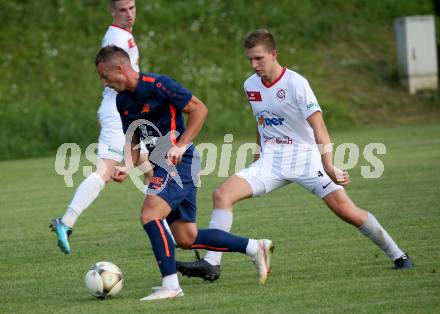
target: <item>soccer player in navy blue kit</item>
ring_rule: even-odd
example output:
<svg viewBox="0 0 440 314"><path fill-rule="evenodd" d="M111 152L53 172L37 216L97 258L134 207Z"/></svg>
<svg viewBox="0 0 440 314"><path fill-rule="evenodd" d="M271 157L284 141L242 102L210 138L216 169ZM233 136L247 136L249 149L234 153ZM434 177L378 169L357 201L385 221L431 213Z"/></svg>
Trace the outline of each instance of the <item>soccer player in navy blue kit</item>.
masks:
<svg viewBox="0 0 440 314"><path fill-rule="evenodd" d="M114 181L123 181L139 157L139 142L144 141L150 153L148 158L155 165L153 178L149 186L149 192L146 196L141 211L140 220L149 238L162 275L162 287L140 300L147 301L184 296L178 281L173 241L162 220L167 219L177 244L184 249L194 249L199 248L225 252L238 252L248 254L255 263L261 284L265 284L270 268L270 259L273 248L273 242L267 239L257 240L239 237L218 229L198 229L195 223L196 215L196 183L200 166L200 161L192 141L201 129L208 111L205 105L189 91L170 78L152 73L145 74L134 71L130 65L129 56L123 49L115 46L109 46L101 49L96 57L95 63L100 77L105 85L117 91L117 107L121 117L124 132L126 136L125 157L125 166L117 168L113 174ZM186 129L184 125L183 112L188 116Z"/></svg>

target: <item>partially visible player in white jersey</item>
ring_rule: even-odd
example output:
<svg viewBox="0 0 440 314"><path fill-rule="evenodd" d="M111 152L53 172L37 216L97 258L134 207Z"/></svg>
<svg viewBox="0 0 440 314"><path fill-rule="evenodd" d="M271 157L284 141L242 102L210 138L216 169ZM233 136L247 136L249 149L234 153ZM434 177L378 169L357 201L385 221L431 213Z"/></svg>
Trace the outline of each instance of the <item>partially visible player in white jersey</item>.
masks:
<svg viewBox="0 0 440 314"><path fill-rule="evenodd" d="M123 160L123 148L125 141L125 137L122 128L121 119L116 107L116 98L117 92L111 88L105 87L103 93L103 98L97 114L101 130L100 131L97 156L97 170L84 180L78 187L71 202L62 218L53 219L50 225L51 229L56 233L58 240L58 245L63 252L67 254L72 253L68 242L72 229L78 218L91 204L98 196L100 192L111 179L112 172L114 167ZM117 46L123 49L129 54L132 67L135 71L139 72L139 52L132 33L132 29L135 22L136 14L135 0L110 0L110 6L113 22L109 27L102 41L102 47L112 45ZM145 184L148 184L148 179L153 171L148 171L149 165L147 156L142 155L139 164L143 164L145 175Z"/></svg>
<svg viewBox="0 0 440 314"><path fill-rule="evenodd" d="M320 107L307 80L299 74L280 65L277 59L277 52L275 40L269 31L261 29L249 34L244 43L245 52L255 73L245 81L244 88L257 123L257 142L261 147L261 153L255 162L226 180L213 194L213 203L214 207L209 227L229 231L232 225L233 216L232 211L233 204L243 199L263 195L288 184L295 182L322 199L329 208L343 220L356 227L382 249L393 262L395 269L412 268L412 261L397 245L372 214L360 208L349 198L343 187L351 182L347 171L340 170L334 166L331 142L323 118ZM220 275L221 253L209 251L204 258L194 262L178 262L178 270L185 275L214 280Z"/></svg>

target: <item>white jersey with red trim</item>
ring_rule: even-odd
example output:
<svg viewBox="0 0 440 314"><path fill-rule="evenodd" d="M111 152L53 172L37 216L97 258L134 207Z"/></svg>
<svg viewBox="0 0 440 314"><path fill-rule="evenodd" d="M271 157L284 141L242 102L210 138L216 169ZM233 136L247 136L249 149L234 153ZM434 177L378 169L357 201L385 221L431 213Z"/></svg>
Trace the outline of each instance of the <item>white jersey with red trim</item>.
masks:
<svg viewBox="0 0 440 314"><path fill-rule="evenodd" d="M131 32L115 24L109 25L109 27L102 41L101 47L112 45L119 47L123 49L128 53L132 67L135 71L139 72L139 52L133 36ZM113 115L119 119L119 114L116 108L116 98L117 92L111 88L105 87L103 93L103 100L100 109L98 110L98 114L104 113L108 115Z"/></svg>
<svg viewBox="0 0 440 314"><path fill-rule="evenodd" d="M253 113L256 119L261 140L261 145L262 153L289 151L308 150L316 148L316 142L314 136L313 130L306 120L313 113L321 110L316 98L307 80L299 74L289 69L284 68L279 78L270 85L265 84L257 74L251 76L244 82L244 89L251 105Z"/></svg>

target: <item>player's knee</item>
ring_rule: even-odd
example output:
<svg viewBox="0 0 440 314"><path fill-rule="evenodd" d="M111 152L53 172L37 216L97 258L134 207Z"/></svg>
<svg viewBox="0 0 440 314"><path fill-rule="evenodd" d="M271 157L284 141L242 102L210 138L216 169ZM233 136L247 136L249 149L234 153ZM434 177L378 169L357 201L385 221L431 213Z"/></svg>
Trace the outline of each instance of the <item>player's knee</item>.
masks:
<svg viewBox="0 0 440 314"><path fill-rule="evenodd" d="M140 214L140 221L142 225L146 224L156 219L158 219L158 217L155 217L153 212L148 210L142 210Z"/></svg>
<svg viewBox="0 0 440 314"><path fill-rule="evenodd" d="M143 225L149 222L150 221L146 215L142 212L141 212L139 217L140 221L141 224Z"/></svg>
<svg viewBox="0 0 440 314"><path fill-rule="evenodd" d="M229 203L228 194L222 187L219 187L215 189L212 196L214 205L215 207L219 207L225 203Z"/></svg>
<svg viewBox="0 0 440 314"><path fill-rule="evenodd" d="M197 228L188 228L180 232L175 232L174 234L175 240L178 246L182 249L191 249L196 239L197 235Z"/></svg>
<svg viewBox="0 0 440 314"><path fill-rule="evenodd" d="M191 247L193 242L186 240L176 240L177 244L179 247L180 248L186 250L191 249Z"/></svg>
<svg viewBox="0 0 440 314"><path fill-rule="evenodd" d="M116 164L116 162L110 161L105 162L101 160L99 160L99 162L97 164L97 168L95 172L95 174L102 178L102 180L106 183L107 183L111 180L111 176L113 171L113 163Z"/></svg>
<svg viewBox="0 0 440 314"><path fill-rule="evenodd" d="M351 221L350 220L350 224L355 225L353 226L358 227L362 226L367 219L368 217L368 212L354 205L355 208L354 208Z"/></svg>
<svg viewBox="0 0 440 314"><path fill-rule="evenodd" d="M105 169L97 169L93 174L97 176L103 180L106 185L111 179L111 175L113 173L109 171L105 171Z"/></svg>
<svg viewBox="0 0 440 314"><path fill-rule="evenodd" d="M365 220L365 211L359 208L351 202L347 200L340 200L334 204L330 207L341 219L350 224L357 227L361 226Z"/></svg>
<svg viewBox="0 0 440 314"><path fill-rule="evenodd" d="M196 237L197 236L191 235L186 235L183 237L175 238L176 242L179 247L179 248L187 250L187 249L191 249Z"/></svg>

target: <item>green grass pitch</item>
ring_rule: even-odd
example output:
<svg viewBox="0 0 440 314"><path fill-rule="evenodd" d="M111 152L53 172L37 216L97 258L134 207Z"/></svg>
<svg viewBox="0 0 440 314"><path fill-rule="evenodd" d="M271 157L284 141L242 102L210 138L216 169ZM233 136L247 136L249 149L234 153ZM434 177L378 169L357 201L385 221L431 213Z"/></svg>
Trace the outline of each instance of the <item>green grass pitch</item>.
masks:
<svg viewBox="0 0 440 314"><path fill-rule="evenodd" d="M271 276L266 286L258 286L255 268L245 255L224 254L221 279L213 284L197 279L179 277L186 296L180 299L141 304L138 299L150 293L153 286L160 284L159 272L152 255L149 241L137 220L143 196L128 182L110 185L78 221L71 238L72 256L64 256L56 246L55 235L48 230L49 219L62 215L75 189L64 186L63 178L54 172L54 158L48 158L0 162L0 313L234 313L437 313L440 306L440 173L440 126L431 124L383 129L366 129L332 134L336 143L353 142L361 147L360 163L350 171L353 183L346 190L358 205L373 212L402 248L413 257L416 267L407 271L393 271L391 263L381 251L355 229L336 218L321 201L297 186L291 185L264 197L241 202L235 209L233 232L242 235L271 238L276 244ZM109 260L121 267L125 274L125 288L115 298L103 301L95 299L86 292L83 280L85 273L92 264L101 260ZM378 179L365 179L360 176L360 166L368 165L362 156L362 149L368 142L384 142L388 154L380 156L385 166L384 175ZM204 227L209 221L211 205L211 192L223 179L214 174L204 178L198 197L198 223ZM177 250L177 257L186 260L194 258L191 252ZM80 171L74 178L75 188L83 178Z"/></svg>

